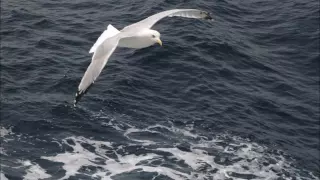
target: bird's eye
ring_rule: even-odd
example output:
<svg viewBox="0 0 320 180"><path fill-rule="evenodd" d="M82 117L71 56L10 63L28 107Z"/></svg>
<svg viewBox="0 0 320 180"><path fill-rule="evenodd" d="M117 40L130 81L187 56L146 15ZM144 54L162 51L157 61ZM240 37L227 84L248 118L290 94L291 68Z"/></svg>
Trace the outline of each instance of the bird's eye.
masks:
<svg viewBox="0 0 320 180"><path fill-rule="evenodd" d="M155 35L152 35L152 38L155 38Z"/></svg>

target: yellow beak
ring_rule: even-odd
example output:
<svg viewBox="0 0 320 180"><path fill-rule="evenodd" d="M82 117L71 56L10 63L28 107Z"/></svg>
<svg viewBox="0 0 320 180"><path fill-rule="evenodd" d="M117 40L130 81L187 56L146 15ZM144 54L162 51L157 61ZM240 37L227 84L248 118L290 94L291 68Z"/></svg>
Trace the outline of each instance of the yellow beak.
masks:
<svg viewBox="0 0 320 180"><path fill-rule="evenodd" d="M159 45L162 46L162 41L159 39L156 40Z"/></svg>

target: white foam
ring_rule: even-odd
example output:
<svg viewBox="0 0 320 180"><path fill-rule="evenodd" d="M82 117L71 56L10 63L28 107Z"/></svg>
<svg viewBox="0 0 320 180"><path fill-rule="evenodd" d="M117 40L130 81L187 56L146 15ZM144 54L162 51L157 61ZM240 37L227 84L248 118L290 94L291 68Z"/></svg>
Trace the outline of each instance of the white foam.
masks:
<svg viewBox="0 0 320 180"><path fill-rule="evenodd" d="M2 172L0 172L0 179L3 180L8 180Z"/></svg>
<svg viewBox="0 0 320 180"><path fill-rule="evenodd" d="M124 134L124 136L133 141L143 143L143 145L147 146L152 144L156 144L155 142L148 140L138 139L130 137L129 134L131 134L137 132L144 132L142 131L153 132L147 129L145 129L143 130L132 127L128 129L127 129Z"/></svg>
<svg viewBox="0 0 320 180"><path fill-rule="evenodd" d="M51 157L41 157L54 162L59 162L64 163L63 168L67 172L62 179L66 179L79 173L79 168L87 166L94 166L99 167L102 169L97 172L92 174L92 177L96 177L98 176L106 180L112 179L112 176L141 169L146 172L156 172L160 174L166 175L174 179L181 179L179 175L184 175L183 173L164 167L159 167L155 168L147 165L137 165L140 163L145 161L150 160L150 162L154 160L158 160L160 156L156 154L150 153L144 154L139 156L132 154L123 156L119 154L114 151L117 157L116 159L112 159L106 155L106 149L101 149L101 145L105 145L109 146L113 143L92 140L81 137L71 137L64 140L63 143L67 144L73 148L73 152L67 152ZM94 153L89 151L80 145L82 143L87 143L95 147ZM95 163L96 158L105 158L105 165L99 165ZM72 143L68 143L68 140L73 140L74 144ZM120 145L117 149L121 149Z"/></svg>
<svg viewBox="0 0 320 180"><path fill-rule="evenodd" d="M193 130L193 126L187 126L185 129L177 128L172 125L169 127L162 125L157 124L157 125L150 126L145 129L147 129L151 132L155 132L159 133L156 131L151 131L148 129L158 128L162 128L172 132L176 134L180 134L186 136L184 137L189 137L196 138L200 136L191 132Z"/></svg>
<svg viewBox="0 0 320 180"><path fill-rule="evenodd" d="M7 129L4 127L0 127L0 137L4 137L10 134L12 134L12 132L11 128Z"/></svg>
<svg viewBox="0 0 320 180"><path fill-rule="evenodd" d="M65 177L61 178L62 179L66 179L70 177L71 176L76 175L81 167L91 165L93 166L97 165L91 161L93 161L100 156L97 156L97 155L82 147L80 143L82 142L86 142L90 141L92 146L93 145L95 146L100 145L104 145L109 146L110 144L109 143L97 141L89 140L86 141L86 139L82 137L71 137L67 139L62 140L64 144L67 144L73 148L73 152L66 152L62 154L59 154L53 157L41 157L41 158L49 160L56 162L59 162L64 163L63 167L66 171ZM67 142L68 139L73 141L76 144L72 145ZM100 149L100 152L103 157L106 157L101 153L106 152L102 150L104 149Z"/></svg>
<svg viewBox="0 0 320 180"><path fill-rule="evenodd" d="M24 179L28 180L32 180L41 179L49 178L52 176L48 174L47 174L45 170L41 168L38 164L33 164L28 160L22 163L24 166L29 167L26 171L27 173L24 177Z"/></svg>
<svg viewBox="0 0 320 180"><path fill-rule="evenodd" d="M265 147L245 139L226 134L209 138L199 134L190 126L182 128L172 126L165 126L159 124L142 128L138 128L127 124L123 125L113 120L106 125L115 129L126 138L126 142L116 142L100 141L83 137L73 136L66 138L62 140L52 139L60 148L68 146L72 148L71 150L49 156L43 156L40 158L55 162L63 163L62 167L66 172L61 179L67 179L71 177L80 174L94 178L106 180L110 180L115 179L115 176L135 172L153 173L153 180L157 179L156 177L163 176L177 180L196 180L219 179L223 180L228 178L237 179L241 176L249 175L254 179L269 179L271 180L280 178L285 179L302 179L299 174L299 170L291 165L291 161L287 159L280 153L272 153ZM57 179L54 175L50 175L36 163L29 161L23 161L23 166L28 167L25 179L41 179L51 177ZM148 132L151 136L155 134L159 135L160 140L152 141L152 137L148 137ZM312 179L320 179L311 174L307 177L302 177L307 180ZM96 167L92 170L85 171L83 170L90 166ZM132 153L132 147L137 148L136 152ZM275 160L271 163L265 163L271 159ZM140 132L141 136L134 136ZM162 137L166 141L161 141ZM169 141L174 139L174 143ZM182 146L178 146L181 142Z"/></svg>
<svg viewBox="0 0 320 180"><path fill-rule="evenodd" d="M12 135L14 134L11 129L12 128L7 128L0 126L0 134L1 142L3 143L8 142L14 139L11 138L11 139L6 136ZM7 154L4 147L1 146L0 149L0 154L3 155L7 155Z"/></svg>
<svg viewBox="0 0 320 180"><path fill-rule="evenodd" d="M7 155L7 154L2 146L1 148L0 146L0 155Z"/></svg>
<svg viewBox="0 0 320 180"><path fill-rule="evenodd" d="M267 148L247 140L235 137L230 139L228 135L218 136L209 141L207 137L196 141L195 138L201 138L202 136L190 132L193 128L182 129L174 127L167 127L160 124L141 129L130 126L127 130L121 129L126 137L131 141L131 145L137 143L148 148L157 144L157 142L130 137L131 134L143 132L160 133L156 128L164 129L183 138L193 138L195 141L189 142L190 147L189 151L183 151L173 145L170 147L161 147L150 149L153 153L120 155L117 151L127 145L114 146L111 142L96 141L82 137L73 137L67 138L74 141L73 145L64 140L63 143L73 147L73 152L67 152L51 157L41 157L52 161L65 163L63 167L67 172L64 179L77 174L81 167L90 165L100 167L98 171L93 173L91 177L100 177L106 180L110 180L117 175L138 170L145 172L154 172L158 174L152 178L161 175L179 180L192 180L194 179L203 180L211 178L216 179L223 179L232 178L237 179L237 174L250 175L258 179L276 179L280 177L288 179L284 174L279 175L280 170L285 170L291 174L295 170L283 156L268 153ZM151 163L157 160L163 163L165 158L164 153L170 153L169 162L178 168L170 168L160 164L155 167ZM269 158L278 159L277 163L266 166L262 164ZM95 150L91 152L84 148L80 143L87 143L95 147ZM115 156L110 156L106 153L106 149L102 148L102 144L113 150ZM103 158L105 164L99 164L95 163L95 158ZM227 140L227 136L230 142L224 146L218 144ZM218 154L210 154L209 150L212 150ZM185 164L179 168L181 161ZM190 171L183 170L188 166ZM216 156L219 156L220 160L215 160ZM119 129L119 125L115 125L115 128Z"/></svg>
<svg viewBox="0 0 320 180"><path fill-rule="evenodd" d="M0 126L0 138L4 138L3 139L2 141L5 142L12 141L13 139L7 136L15 134L12 132L11 126L10 128L7 128Z"/></svg>

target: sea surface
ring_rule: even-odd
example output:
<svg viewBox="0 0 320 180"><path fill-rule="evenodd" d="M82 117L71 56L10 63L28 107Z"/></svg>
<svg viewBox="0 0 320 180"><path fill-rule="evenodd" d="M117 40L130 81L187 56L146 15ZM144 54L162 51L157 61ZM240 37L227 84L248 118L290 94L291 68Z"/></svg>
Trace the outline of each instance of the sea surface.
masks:
<svg viewBox="0 0 320 180"><path fill-rule="evenodd" d="M1 165L0 180L55 180L59 179L78 180L239 180L247 179L260 180L308 180L319 179L320 172L319 137L319 74L320 70L319 43L319 0L201 0L197 1L187 0L71 0L66 1L42 0L1 0L1 110L0 141ZM82 98L77 107L73 107L73 100L79 83L91 60L91 55L87 52L110 23L119 29L156 13L175 8L196 8L210 12L215 21L210 21L175 17L163 19L152 28L161 32L163 47L157 45L139 50L120 48L111 56L106 67L88 93Z"/></svg>

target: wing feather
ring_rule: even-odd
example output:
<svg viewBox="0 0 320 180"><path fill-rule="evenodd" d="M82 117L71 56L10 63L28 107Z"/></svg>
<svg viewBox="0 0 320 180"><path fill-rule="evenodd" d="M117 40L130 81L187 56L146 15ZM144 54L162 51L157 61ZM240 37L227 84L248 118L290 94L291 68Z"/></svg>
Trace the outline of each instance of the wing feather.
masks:
<svg viewBox="0 0 320 180"><path fill-rule="evenodd" d="M174 17L174 16L190 18L203 19L207 19L211 20L212 18L208 12L200 10L194 9L172 9L174 10L169 10L158 13L151 16L134 24L128 26L123 29L124 30L126 31L131 29L142 28L150 28L156 23L160 20L166 17Z"/></svg>
<svg viewBox="0 0 320 180"><path fill-rule="evenodd" d="M119 30L118 30L110 24L109 24L107 28L108 29L104 31L100 36L95 43L91 48L89 52L89 53L93 53L99 45L107 39L113 36L114 36L120 32Z"/></svg>
<svg viewBox="0 0 320 180"><path fill-rule="evenodd" d="M81 98L88 90L92 85L100 74L103 69L108 61L109 58L116 48L118 44L120 37L116 35L116 36L109 38L102 43L102 44L98 46L92 58L92 60L85 73L78 87L78 90L75 96L74 105L78 104L77 103Z"/></svg>

